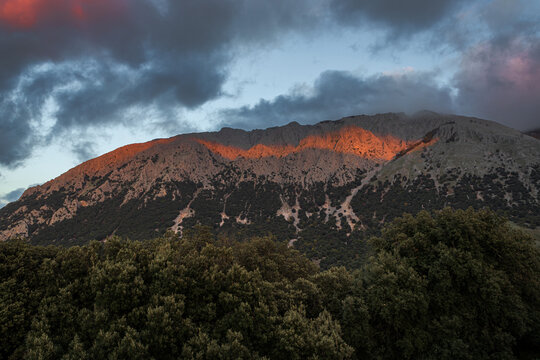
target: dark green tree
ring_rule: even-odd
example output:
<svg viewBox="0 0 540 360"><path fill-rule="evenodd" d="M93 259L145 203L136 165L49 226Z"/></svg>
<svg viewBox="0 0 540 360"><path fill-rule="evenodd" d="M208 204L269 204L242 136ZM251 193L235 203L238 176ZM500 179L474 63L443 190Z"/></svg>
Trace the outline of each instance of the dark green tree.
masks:
<svg viewBox="0 0 540 360"><path fill-rule="evenodd" d="M383 358L496 359L512 358L521 352L538 346L540 299L540 256L530 237L512 228L506 221L490 211L458 210L445 209L432 215L423 211L415 217L407 215L397 219L383 233L382 237L373 239L376 255L364 272L364 287L365 299L369 309L376 354Z"/></svg>

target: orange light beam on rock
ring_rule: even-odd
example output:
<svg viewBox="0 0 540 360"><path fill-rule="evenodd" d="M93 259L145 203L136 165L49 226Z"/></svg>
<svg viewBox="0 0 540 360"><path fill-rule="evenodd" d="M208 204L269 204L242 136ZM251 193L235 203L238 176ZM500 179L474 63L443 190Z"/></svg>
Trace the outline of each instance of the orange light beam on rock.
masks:
<svg viewBox="0 0 540 360"><path fill-rule="evenodd" d="M229 160L233 160L241 157L246 158L282 157L308 149L319 149L354 155L369 159L384 160L390 160L402 151L406 150L413 142L407 142L392 136L378 136L369 131L356 126L349 126L334 132L322 135L312 135L302 139L297 146L289 145L266 145L258 144L248 149L244 149L233 146L229 146L206 140L194 138L194 140L205 146L210 150Z"/></svg>

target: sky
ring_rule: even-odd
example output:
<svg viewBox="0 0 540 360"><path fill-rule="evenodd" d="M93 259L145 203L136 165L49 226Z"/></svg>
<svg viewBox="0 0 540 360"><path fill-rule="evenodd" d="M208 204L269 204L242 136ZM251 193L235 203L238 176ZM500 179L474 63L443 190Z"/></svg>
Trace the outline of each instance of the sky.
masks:
<svg viewBox="0 0 540 360"><path fill-rule="evenodd" d="M188 132L213 131L226 126L249 130L287 124L292 121L307 124L352 115L426 110L481 117L521 130L540 128L540 0L534 0L237 0L0 0L0 207L18 198L26 188L52 179L79 163L124 145Z"/></svg>

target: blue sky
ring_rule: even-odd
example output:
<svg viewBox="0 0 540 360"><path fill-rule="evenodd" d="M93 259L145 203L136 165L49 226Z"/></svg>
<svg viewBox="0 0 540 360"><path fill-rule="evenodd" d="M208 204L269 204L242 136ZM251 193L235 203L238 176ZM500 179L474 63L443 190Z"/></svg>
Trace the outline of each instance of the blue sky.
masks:
<svg viewBox="0 0 540 360"><path fill-rule="evenodd" d="M91 0L0 0L0 206L15 200L26 187L52 179L81 162L126 144L189 132L217 130L224 126L252 129L285 124L292 121L311 123L355 114L400 111L411 113L422 109L482 117L522 130L540 127L540 0L412 0L407 2L395 0L364 1L358 0Z"/></svg>

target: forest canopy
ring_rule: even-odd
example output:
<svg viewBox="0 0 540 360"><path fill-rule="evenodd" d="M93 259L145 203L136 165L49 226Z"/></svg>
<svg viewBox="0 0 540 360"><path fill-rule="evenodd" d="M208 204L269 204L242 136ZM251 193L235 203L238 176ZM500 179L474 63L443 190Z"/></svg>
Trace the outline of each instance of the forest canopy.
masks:
<svg viewBox="0 0 540 360"><path fill-rule="evenodd" d="M351 270L336 266L322 272L312 261L271 236L241 242L217 236L207 227L195 227L181 238L171 233L150 241L133 241L117 238L68 248L32 246L21 240L0 243L0 359L314 359L494 359L535 358L540 355L540 255L531 238L488 210L444 210L433 213L421 212L416 216L404 215L388 225L381 236L370 239L373 255L361 269Z"/></svg>

